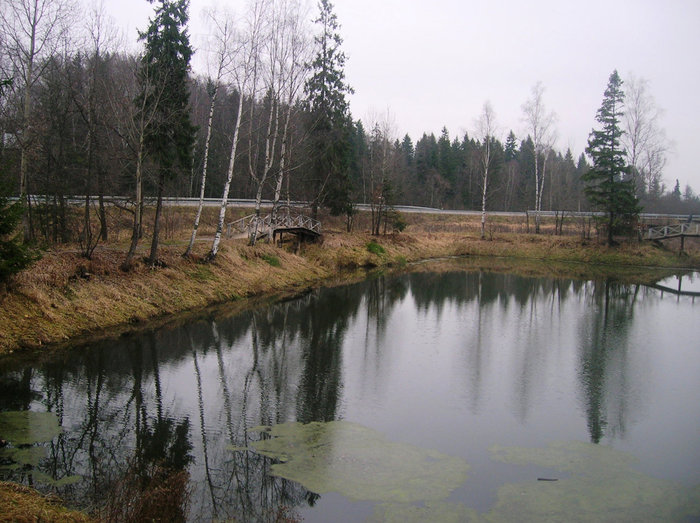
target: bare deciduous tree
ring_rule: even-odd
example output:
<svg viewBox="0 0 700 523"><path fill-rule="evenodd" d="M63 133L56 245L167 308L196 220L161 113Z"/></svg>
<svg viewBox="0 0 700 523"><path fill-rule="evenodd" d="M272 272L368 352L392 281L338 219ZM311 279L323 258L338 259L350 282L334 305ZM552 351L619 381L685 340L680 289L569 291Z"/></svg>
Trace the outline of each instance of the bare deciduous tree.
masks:
<svg viewBox="0 0 700 523"><path fill-rule="evenodd" d="M208 257L210 261L215 259L218 253L226 214L227 202L234 171L242 118L244 97L249 97L251 107L249 117L252 123L253 104L257 94L257 84L260 71L260 54L263 41L265 25L266 0L254 0L245 23L245 27L240 34L240 45L235 46L236 52L233 58L232 73L232 82L238 93L238 101L226 181L224 186L215 236Z"/></svg>
<svg viewBox="0 0 700 523"><path fill-rule="evenodd" d="M645 79L632 76L625 83L625 111L622 141L627 153L627 159L632 167L638 192L646 193L654 197L660 197L662 189L662 174L666 161L669 145L664 129L660 127L660 122L663 112L656 104L654 99L649 90L649 82Z"/></svg>
<svg viewBox="0 0 700 523"><path fill-rule="evenodd" d="M0 29L4 35L2 52L8 60L1 64L10 69L2 72L5 78L13 78L12 87L21 99L21 123L17 131L16 139L20 147L20 180L19 187L21 196L26 198L29 205L29 154L32 143L32 115L33 104L32 91L49 64L48 57L52 56L68 35L75 11L75 2L71 0L13 0L0 3ZM24 211L23 226L25 241L31 238L31 230L28 213Z"/></svg>
<svg viewBox="0 0 700 523"><path fill-rule="evenodd" d="M214 115L218 96L224 75L228 73L234 56L235 36L234 26L232 17L227 14L222 15L214 9L206 11L206 16L214 32L211 38L211 55L214 60L215 76L212 80L211 76L207 82L207 91L211 98L207 126L200 190L200 196L189 244L183 256L189 256L193 248L201 217L205 193L211 139Z"/></svg>
<svg viewBox="0 0 700 523"><path fill-rule="evenodd" d="M483 105L481 114L476 123L477 130L477 134L481 141L481 147L479 153L481 168L482 195L481 204L481 239L485 238L486 211L489 182L489 176L493 158L492 152L493 142L496 139L495 135L497 131L496 116L490 101L486 101Z"/></svg>
<svg viewBox="0 0 700 523"><path fill-rule="evenodd" d="M542 199L546 170L546 163L555 141L554 125L556 118L555 112L548 112L544 104L543 95L545 89L541 82L537 82L532 89L530 98L523 104L522 108L527 129L532 139L535 150L535 209L536 213L535 222L535 232L540 233L540 212L542 208ZM540 170L540 157L542 157L542 167Z"/></svg>

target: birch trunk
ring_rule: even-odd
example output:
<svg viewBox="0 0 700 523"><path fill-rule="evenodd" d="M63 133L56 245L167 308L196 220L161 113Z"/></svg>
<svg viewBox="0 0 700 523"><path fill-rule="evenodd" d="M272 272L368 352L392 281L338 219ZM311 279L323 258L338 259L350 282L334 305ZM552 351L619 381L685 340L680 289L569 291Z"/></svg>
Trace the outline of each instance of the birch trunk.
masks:
<svg viewBox="0 0 700 523"><path fill-rule="evenodd" d="M212 96L208 118L207 129L207 134L205 144L205 148L201 181L200 195L192 232L189 244L183 256L187 257L191 254L195 241L202 213L207 175L210 146L215 108L217 97L219 90L219 85L218 81Z"/></svg>
<svg viewBox="0 0 700 523"><path fill-rule="evenodd" d="M227 202L235 164L236 153L239 137L239 133L242 115L243 105L243 93L239 91L239 100L232 144L226 182L224 188L219 214L216 231L210 252L207 257L208 261L213 261L216 257L218 253L225 219Z"/></svg>

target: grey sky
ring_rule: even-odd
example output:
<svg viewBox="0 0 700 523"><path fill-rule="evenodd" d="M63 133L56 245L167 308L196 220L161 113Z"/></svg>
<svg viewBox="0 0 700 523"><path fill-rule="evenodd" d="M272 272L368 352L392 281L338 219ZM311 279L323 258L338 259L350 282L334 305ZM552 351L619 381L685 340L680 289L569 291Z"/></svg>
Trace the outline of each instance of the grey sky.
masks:
<svg viewBox="0 0 700 523"><path fill-rule="evenodd" d="M397 138L409 133L415 143L424 132L439 134L444 125L453 137L473 132L474 122L485 100L491 101L504 136L511 128L520 139L525 135L521 106L538 80L545 86L544 103L557 114L558 148L563 151L569 146L577 157L584 149L610 74L616 68L625 80L630 74L647 79L656 103L665 110L662 124L674 145L663 178L670 189L677 178L700 193L700 174L695 157L700 140L700 29L700 3L696 0L591 0L576 2L561 0L508 1L502 0L441 0L423 1L399 0L334 0L348 61L345 76L356 92L351 98L351 109L355 119L389 111L395 120ZM145 0L107 0L107 9L126 30L129 42L135 40L135 28L145 28L153 7ZM192 36L196 46L202 33L201 8L212 4L212 0L191 0ZM236 12L244 11L245 0L218 1Z"/></svg>

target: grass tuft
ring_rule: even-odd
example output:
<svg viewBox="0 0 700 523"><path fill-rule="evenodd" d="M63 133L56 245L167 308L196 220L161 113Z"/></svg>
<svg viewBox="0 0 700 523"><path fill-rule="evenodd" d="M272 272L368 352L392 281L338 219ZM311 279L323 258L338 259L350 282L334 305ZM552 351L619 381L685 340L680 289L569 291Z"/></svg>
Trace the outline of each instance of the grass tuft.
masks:
<svg viewBox="0 0 700 523"><path fill-rule="evenodd" d="M380 256L385 254L386 252L385 248L383 247L379 244L373 239L367 243L366 247L369 252L373 254L378 255Z"/></svg>

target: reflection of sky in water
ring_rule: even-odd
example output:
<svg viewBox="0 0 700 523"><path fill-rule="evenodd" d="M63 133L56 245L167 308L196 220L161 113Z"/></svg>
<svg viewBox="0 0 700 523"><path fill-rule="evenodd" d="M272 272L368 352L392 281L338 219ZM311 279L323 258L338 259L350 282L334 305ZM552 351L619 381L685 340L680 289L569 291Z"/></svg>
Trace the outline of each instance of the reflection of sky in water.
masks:
<svg viewBox="0 0 700 523"><path fill-rule="evenodd" d="M700 272L696 272L687 274L680 276L672 276L659 281L657 285L675 290L679 290L679 283L681 292L700 292Z"/></svg>

